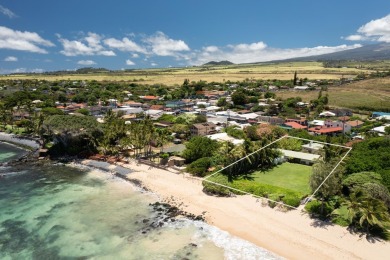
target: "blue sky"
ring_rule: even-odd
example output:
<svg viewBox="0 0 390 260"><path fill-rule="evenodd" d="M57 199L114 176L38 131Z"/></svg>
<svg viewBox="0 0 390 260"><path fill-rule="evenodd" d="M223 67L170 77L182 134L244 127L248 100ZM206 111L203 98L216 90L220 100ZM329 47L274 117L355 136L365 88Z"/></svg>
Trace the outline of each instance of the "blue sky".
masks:
<svg viewBox="0 0 390 260"><path fill-rule="evenodd" d="M390 42L390 4L388 0L347 0L343 1L285 0L223 0L145 0L141 1L125 0L104 1L96 0L0 0L0 73L53 71L54 70L72 70L83 67L102 67L110 69L127 69L198 65L211 61L229 60L235 63L256 62L328 53L358 47L362 45L380 42Z"/></svg>

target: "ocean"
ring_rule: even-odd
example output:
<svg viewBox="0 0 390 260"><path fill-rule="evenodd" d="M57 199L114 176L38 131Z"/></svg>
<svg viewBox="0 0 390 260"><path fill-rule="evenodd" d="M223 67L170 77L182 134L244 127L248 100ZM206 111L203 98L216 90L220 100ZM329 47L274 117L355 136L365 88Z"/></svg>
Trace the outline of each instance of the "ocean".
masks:
<svg viewBox="0 0 390 260"><path fill-rule="evenodd" d="M268 251L203 222L184 218L170 218L165 211L158 210L153 205L159 201L158 197L108 173L89 168L70 166L55 163L29 164L11 167L0 165L0 259L149 259L279 259L281 258ZM0 143L0 163L22 155L24 151L12 145Z"/></svg>

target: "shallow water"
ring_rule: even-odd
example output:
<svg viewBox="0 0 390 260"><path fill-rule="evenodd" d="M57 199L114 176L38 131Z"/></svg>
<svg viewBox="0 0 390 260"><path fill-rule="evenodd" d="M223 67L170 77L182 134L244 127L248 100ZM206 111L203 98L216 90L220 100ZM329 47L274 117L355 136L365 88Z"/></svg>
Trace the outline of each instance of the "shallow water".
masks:
<svg viewBox="0 0 390 260"><path fill-rule="evenodd" d="M21 156L27 153L27 152L13 145L6 143L0 142L0 163L2 163L11 160L16 159Z"/></svg>
<svg viewBox="0 0 390 260"><path fill-rule="evenodd" d="M27 165L16 168L0 167L0 174L6 175L0 179L0 259L275 259L276 257L267 251L202 222L185 219L168 220L162 227L153 228L150 224L162 219L149 204L159 200L155 195L143 192L131 184L100 171L70 167L62 165L49 164L44 166L35 166Z"/></svg>

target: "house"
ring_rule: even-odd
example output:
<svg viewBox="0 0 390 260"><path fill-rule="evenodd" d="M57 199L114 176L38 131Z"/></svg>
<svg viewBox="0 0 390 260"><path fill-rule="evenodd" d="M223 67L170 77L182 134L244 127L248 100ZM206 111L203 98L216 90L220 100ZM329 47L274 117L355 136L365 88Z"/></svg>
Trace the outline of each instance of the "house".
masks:
<svg viewBox="0 0 390 260"><path fill-rule="evenodd" d="M210 135L207 135L207 137L213 140L216 140L220 142L230 142L234 144L235 145L243 144L244 142L244 140L242 139L237 139L228 135L226 132L222 132L224 133L218 133Z"/></svg>
<svg viewBox="0 0 390 260"><path fill-rule="evenodd" d="M321 113L318 115L321 117L334 117L337 115L334 113L329 111L325 111Z"/></svg>
<svg viewBox="0 0 390 260"><path fill-rule="evenodd" d="M146 95L148 96L139 96L142 100L147 101L155 101L160 100L160 97L156 96Z"/></svg>
<svg viewBox="0 0 390 260"><path fill-rule="evenodd" d="M314 120L309 122L309 126L323 126L325 122L324 120Z"/></svg>
<svg viewBox="0 0 390 260"><path fill-rule="evenodd" d="M149 109L156 110L164 110L164 105L151 105L149 108Z"/></svg>
<svg viewBox="0 0 390 260"><path fill-rule="evenodd" d="M187 99L185 100L169 101L165 102L165 107L174 110L182 110L186 108L190 108L194 106L195 104L195 102L191 100L187 100Z"/></svg>
<svg viewBox="0 0 390 260"><path fill-rule="evenodd" d="M292 129L307 129L308 127L295 122L285 122L285 123L281 125L284 126L285 126Z"/></svg>
<svg viewBox="0 0 390 260"><path fill-rule="evenodd" d="M337 134L350 132L352 128L351 126L343 122L339 121L325 120L324 125L320 126L317 126L309 128L308 131L319 135L335 135Z"/></svg>
<svg viewBox="0 0 390 260"><path fill-rule="evenodd" d="M280 152L282 153L284 161L285 160L294 159L299 160L300 163L310 165L314 164L321 156L317 154L315 154L300 152L288 150L279 149Z"/></svg>
<svg viewBox="0 0 390 260"><path fill-rule="evenodd" d="M339 117L348 116L352 116L353 114L351 110L347 109L333 109L329 111L335 114L335 116Z"/></svg>
<svg viewBox="0 0 390 260"><path fill-rule="evenodd" d="M210 122L215 124L219 126L222 125L224 125L224 127L227 123L228 122L227 117L223 116L207 116L207 122Z"/></svg>
<svg viewBox="0 0 390 260"><path fill-rule="evenodd" d="M348 116L340 116L342 117L338 117L338 121L339 120L343 122L346 122L350 120L350 117Z"/></svg>
<svg viewBox="0 0 390 260"><path fill-rule="evenodd" d="M382 126L376 127L374 128L369 131L369 132L376 133L380 136L382 136L386 134L385 128L388 127L390 127L390 124L387 124Z"/></svg>
<svg viewBox="0 0 390 260"><path fill-rule="evenodd" d="M121 104L122 106L135 107L142 107L142 103L133 101L127 101Z"/></svg>
<svg viewBox="0 0 390 260"><path fill-rule="evenodd" d="M310 87L308 86L296 86L295 85L294 90L301 91L305 91L310 89Z"/></svg>
<svg viewBox="0 0 390 260"><path fill-rule="evenodd" d="M139 108L129 107L123 107L119 108L113 109L113 112L119 113L117 112L122 112L125 114L123 115L138 114L143 113L144 111L143 109L138 107Z"/></svg>
<svg viewBox="0 0 390 260"><path fill-rule="evenodd" d="M289 118L284 121L286 122L294 122L299 124L303 126L308 126L308 122L306 118L294 119Z"/></svg>
<svg viewBox="0 0 390 260"><path fill-rule="evenodd" d="M342 127L343 129L343 133L350 132L352 127L349 125L343 122L339 121L325 120L324 125L326 127Z"/></svg>
<svg viewBox="0 0 390 260"><path fill-rule="evenodd" d="M319 154L323 148L324 146L324 145L319 143L313 142L311 141L310 143L302 145L302 150L303 152L307 152L313 154Z"/></svg>
<svg viewBox="0 0 390 260"><path fill-rule="evenodd" d="M359 120L350 120L352 121L348 121L345 123L349 125L353 128L361 128L359 127L363 126L364 122Z"/></svg>
<svg viewBox="0 0 390 260"><path fill-rule="evenodd" d="M158 128L167 128L173 125L173 123L164 121L159 121L161 122L157 122L153 124Z"/></svg>
<svg viewBox="0 0 390 260"><path fill-rule="evenodd" d="M326 127L322 126L324 127L313 127L308 129L308 131L314 133L314 134L323 135L334 135L338 134L343 133L343 128L341 127Z"/></svg>
<svg viewBox="0 0 390 260"><path fill-rule="evenodd" d="M388 112L373 112L371 116L372 118L376 118L384 116L390 116L390 113Z"/></svg>
<svg viewBox="0 0 390 260"><path fill-rule="evenodd" d="M273 125L280 125L284 123L286 121L283 119L278 117L264 116L259 116L258 119L259 122L267 123Z"/></svg>
<svg viewBox="0 0 390 260"><path fill-rule="evenodd" d="M206 122L208 123L201 123L193 124L190 128L191 135L196 136L203 136L213 134L216 132L216 126L215 124L211 122Z"/></svg>
<svg viewBox="0 0 390 260"><path fill-rule="evenodd" d="M163 110L158 110L150 109L145 111L145 115L147 115L151 117L151 118L155 120L162 116L164 112Z"/></svg>

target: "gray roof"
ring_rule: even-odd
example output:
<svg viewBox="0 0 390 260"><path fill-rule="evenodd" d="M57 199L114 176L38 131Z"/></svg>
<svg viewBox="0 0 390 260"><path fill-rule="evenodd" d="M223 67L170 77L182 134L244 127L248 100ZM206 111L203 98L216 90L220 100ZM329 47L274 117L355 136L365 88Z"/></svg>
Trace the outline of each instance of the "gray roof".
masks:
<svg viewBox="0 0 390 260"><path fill-rule="evenodd" d="M307 153L300 152L288 150L279 149L282 153L283 155L287 157L296 158L308 161L314 161L320 158L320 155Z"/></svg>

